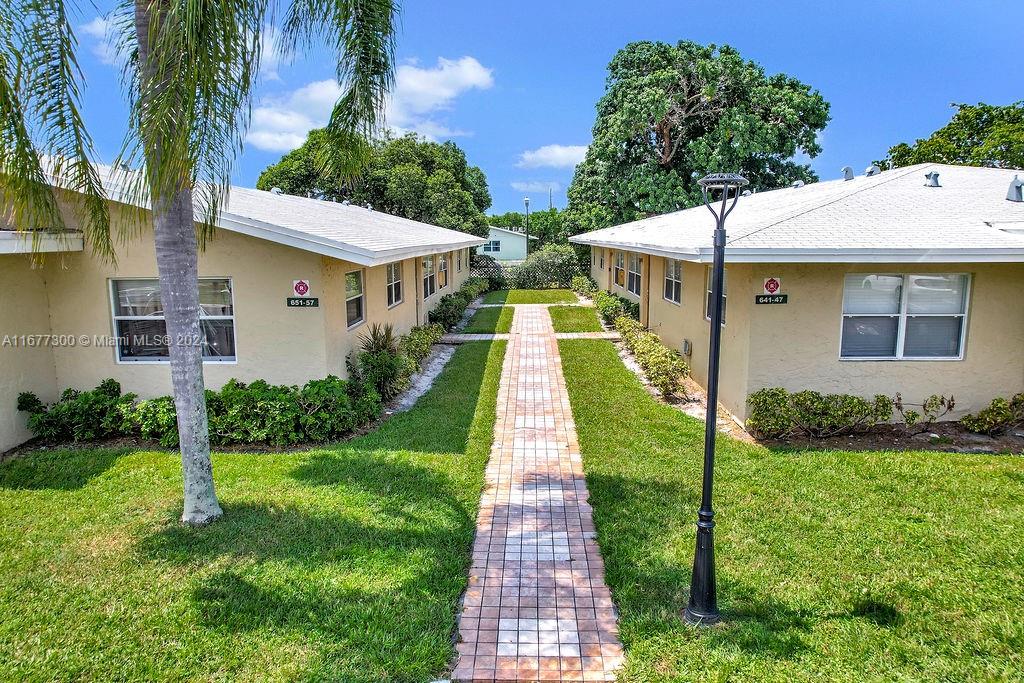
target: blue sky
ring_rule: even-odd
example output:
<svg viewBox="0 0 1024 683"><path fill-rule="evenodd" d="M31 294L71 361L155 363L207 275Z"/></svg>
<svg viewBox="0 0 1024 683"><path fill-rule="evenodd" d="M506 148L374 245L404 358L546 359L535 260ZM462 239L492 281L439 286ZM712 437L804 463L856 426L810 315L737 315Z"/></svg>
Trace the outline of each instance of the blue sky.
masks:
<svg viewBox="0 0 1024 683"><path fill-rule="evenodd" d="M820 90L832 106L832 120L822 136L823 153L810 163L823 179L838 177L841 166L852 165L858 173L894 143L925 136L949 120L952 102L1005 104L1024 97L1024 67L1020 62L1021 16L1019 1L786 2L646 2L546 1L489 2L406 0L398 40L399 72L388 123L401 130L416 130L437 139L454 139L487 175L494 201L492 211L521 210L523 196L530 196L534 207L545 207L551 186L556 207L563 207L573 165L589 142L595 104L603 93L606 65L617 49L634 40L693 41L731 44L771 73L786 72ZM315 52L282 64L266 64L254 106L253 127L234 174L236 184L252 187L261 170L301 139L310 125L322 124L336 93L330 55ZM80 20L81 62L87 78L84 109L103 161L116 155L123 133L125 116L118 71L104 42L103 23L88 13Z"/></svg>

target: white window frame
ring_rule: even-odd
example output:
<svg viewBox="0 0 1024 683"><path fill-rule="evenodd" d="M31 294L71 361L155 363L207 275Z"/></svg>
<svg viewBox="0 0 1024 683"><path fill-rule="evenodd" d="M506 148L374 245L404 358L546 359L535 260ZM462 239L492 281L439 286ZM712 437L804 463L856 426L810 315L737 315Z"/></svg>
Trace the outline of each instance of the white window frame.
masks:
<svg viewBox="0 0 1024 683"><path fill-rule="evenodd" d="M437 290L436 283L436 276L434 255L427 255L422 258L422 290L424 300L435 294Z"/></svg>
<svg viewBox="0 0 1024 683"><path fill-rule="evenodd" d="M438 254L439 258L439 262L437 270L439 276L443 273L443 278L438 277L443 281L438 287L439 290L446 288L450 285L448 261L448 257L447 253Z"/></svg>
<svg viewBox="0 0 1024 683"><path fill-rule="evenodd" d="M365 323L367 318L366 301L366 283L365 274L363 268L345 272L345 309L347 329L351 330ZM359 320L350 323L348 320L348 302L362 297L361 316ZM349 297L347 290L347 279L350 274L357 273L360 279L361 291L359 295Z"/></svg>
<svg viewBox="0 0 1024 683"><path fill-rule="evenodd" d="M631 253L628 260L627 279L627 285L625 289L636 296L641 296L642 286L642 274L643 258L642 254L636 253Z"/></svg>
<svg viewBox="0 0 1024 683"><path fill-rule="evenodd" d="M709 265L706 269L706 293L704 298L705 320L711 323L711 312L709 306L711 295L712 279L713 267ZM728 287L727 268L723 270L723 307L721 324L724 328L726 324L726 307Z"/></svg>
<svg viewBox="0 0 1024 683"><path fill-rule="evenodd" d="M397 261L386 265L386 284L387 302L388 308L392 308L401 304L404 300L403 261Z"/></svg>
<svg viewBox="0 0 1024 683"><path fill-rule="evenodd" d="M613 273L613 284L620 288L625 288L626 283L625 268L625 252L619 251L615 253ZM619 273L622 272L622 284L619 284Z"/></svg>
<svg viewBox="0 0 1024 683"><path fill-rule="evenodd" d="M489 241L483 245L483 251L486 253L497 252L501 252L501 241L497 239Z"/></svg>
<svg viewBox="0 0 1024 683"><path fill-rule="evenodd" d="M674 305L681 306L683 283L683 261L666 257L664 261L665 275L663 285L663 299L668 302ZM679 296L678 300L665 296L665 292L669 282L678 284ZM675 274L673 264L678 265L678 279L670 276ZM675 291L675 287L673 287L673 294Z"/></svg>
<svg viewBox="0 0 1024 683"><path fill-rule="evenodd" d="M119 320L164 320L166 325L166 316L124 316L117 313L116 291L114 286L114 282L135 280L142 281L151 281L155 283L159 292L159 277L141 276L139 277L120 277L108 279L108 298L110 305L111 315L112 335L114 339L114 354L115 364L124 365L166 364L170 362L169 356L165 358L123 359L121 353L120 336L117 324ZM220 276L200 277L198 280L227 281L231 295L231 309L233 314L229 316L214 316L204 315L200 310L200 318L212 320L231 320L236 353L231 357L211 357L203 356L202 364L237 364L239 355L238 350L239 343L236 320L233 278Z"/></svg>
<svg viewBox="0 0 1024 683"><path fill-rule="evenodd" d="M605 253L603 248L599 250L599 267L603 272L605 265Z"/></svg>
<svg viewBox="0 0 1024 683"><path fill-rule="evenodd" d="M456 251L456 272L461 274L463 266L463 251L464 250L460 249Z"/></svg>
<svg viewBox="0 0 1024 683"><path fill-rule="evenodd" d="M838 360L843 361L859 362L870 361L890 362L895 361L928 361L947 362L964 360L965 354L966 334L969 322L970 301L973 279L970 273L955 272L909 273L879 272L849 272L842 275L843 296L845 297L845 283L847 275L882 275L902 278L899 311L893 314L847 314L841 310L839 329L839 337ZM915 317L960 317L962 322L958 342L959 355L955 356L908 356L904 354L904 345L907 319ZM943 313L939 314L907 314L909 294L908 279L919 276L961 276L965 278L963 312L958 314ZM897 318L896 356L842 356L842 338L845 319L857 317L890 317Z"/></svg>

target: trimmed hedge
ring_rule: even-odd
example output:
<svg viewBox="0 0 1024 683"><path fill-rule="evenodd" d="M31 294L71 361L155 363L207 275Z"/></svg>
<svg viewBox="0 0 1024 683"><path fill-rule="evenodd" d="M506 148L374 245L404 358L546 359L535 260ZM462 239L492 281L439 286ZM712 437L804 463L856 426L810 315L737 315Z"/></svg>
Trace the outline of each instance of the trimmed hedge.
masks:
<svg viewBox="0 0 1024 683"><path fill-rule="evenodd" d="M480 295L489 290L489 284L487 279L476 277L471 277L465 281L461 288L456 292L444 295L438 302L434 309L429 312L428 319L430 323L441 325L444 329L449 330L456 326L461 320L468 305Z"/></svg>
<svg viewBox="0 0 1024 683"><path fill-rule="evenodd" d="M877 395L871 400L848 394L830 394L824 395L814 391L803 391L791 393L780 387L761 389L750 395L747 401L751 409L746 422L747 429L758 436L766 438L782 438L796 434L814 438L824 438L864 431L875 425L888 422L892 418L894 405L893 399L884 395Z"/></svg>
<svg viewBox="0 0 1024 683"><path fill-rule="evenodd" d="M613 325L619 317L626 316L639 321L640 309L639 304L603 290L596 290L591 297L599 314L604 322L609 325Z"/></svg>
<svg viewBox="0 0 1024 683"><path fill-rule="evenodd" d="M303 442L320 442L340 437L378 417L382 411L381 399L373 385L330 377L309 382L304 387L275 385L260 380L247 384L231 379L218 391L205 391L211 444L269 444L281 447ZM114 437L136 436L157 441L165 448L178 447L176 412L172 397L166 396L139 402L134 394L121 394L120 383L108 378L92 391L66 390L57 402L47 406L33 394L24 393L19 396L18 408L29 413L29 427L35 435L49 442L75 442Z"/></svg>
<svg viewBox="0 0 1024 683"><path fill-rule="evenodd" d="M665 346L657 335L646 330L641 323L629 317L621 316L615 321L616 328L622 337L623 342L633 355L643 370L648 380L664 396L678 395L685 396L683 389L683 380L689 373L688 365L679 353Z"/></svg>
<svg viewBox="0 0 1024 683"><path fill-rule="evenodd" d="M307 382L303 387L275 385L259 380L247 384L231 379L218 391L205 391L210 439L212 445L243 444L266 444L280 447L307 442L320 443L338 439L381 416L383 404L404 389L445 331L438 325L419 326L397 340L390 325L374 325L360 338L361 348L349 361L350 381L331 376ZM178 436L175 405L171 396L139 401L135 394L123 394L119 382L108 378L92 391L65 390L59 400L47 406L34 393L20 393L17 409L29 413L28 425L33 434L50 443L89 441L117 437L137 437L157 441L165 448L177 448Z"/></svg>

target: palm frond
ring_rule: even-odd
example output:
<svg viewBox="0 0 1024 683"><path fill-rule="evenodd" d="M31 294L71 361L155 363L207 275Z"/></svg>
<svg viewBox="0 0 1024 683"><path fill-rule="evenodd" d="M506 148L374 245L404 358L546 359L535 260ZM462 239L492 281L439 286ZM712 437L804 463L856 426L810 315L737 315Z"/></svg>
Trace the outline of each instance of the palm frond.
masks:
<svg viewBox="0 0 1024 683"><path fill-rule="evenodd" d="M0 9L0 129L0 149L4 153L0 165L0 189L10 209L15 227L36 231L63 229L64 221L51 184L78 193L83 201L73 203L87 241L96 253L109 259L113 258L109 216L102 185L91 160L92 144L79 111L80 97L78 82L82 77L75 55L77 44L62 0L29 0ZM45 165L40 156L48 157Z"/></svg>

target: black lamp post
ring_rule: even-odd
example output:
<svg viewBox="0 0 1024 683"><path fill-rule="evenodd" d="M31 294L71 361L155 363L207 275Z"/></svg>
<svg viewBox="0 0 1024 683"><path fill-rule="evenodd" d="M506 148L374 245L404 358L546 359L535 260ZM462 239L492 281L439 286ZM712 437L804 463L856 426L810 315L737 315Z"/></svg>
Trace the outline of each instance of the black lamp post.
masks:
<svg viewBox="0 0 1024 683"><path fill-rule="evenodd" d="M528 256L529 252L529 215L530 199L528 196L524 198L525 210L525 227L526 245L525 252Z"/></svg>
<svg viewBox="0 0 1024 683"><path fill-rule="evenodd" d="M696 544L689 601L684 613L685 620L692 624L714 624L720 620L717 604L713 543L714 515L712 504L712 492L716 429L722 318L723 314L724 261L726 239L725 220L735 207L742 187L749 183L741 175L717 173L709 175L699 181L705 204L715 217L714 252L709 310L711 320L703 476L701 503L698 513ZM721 192L721 205L717 212L713 206L713 192Z"/></svg>

